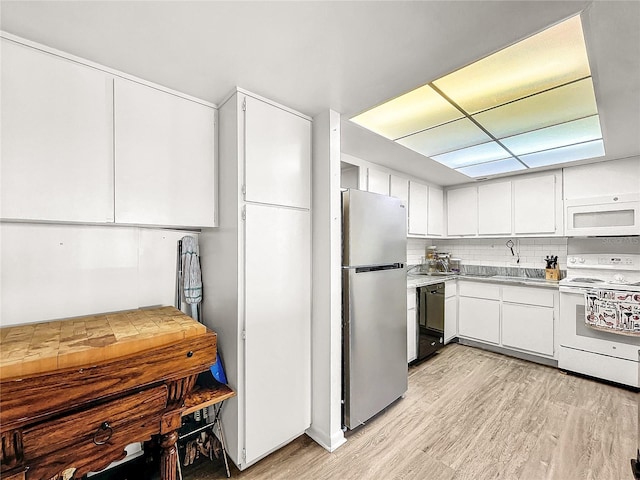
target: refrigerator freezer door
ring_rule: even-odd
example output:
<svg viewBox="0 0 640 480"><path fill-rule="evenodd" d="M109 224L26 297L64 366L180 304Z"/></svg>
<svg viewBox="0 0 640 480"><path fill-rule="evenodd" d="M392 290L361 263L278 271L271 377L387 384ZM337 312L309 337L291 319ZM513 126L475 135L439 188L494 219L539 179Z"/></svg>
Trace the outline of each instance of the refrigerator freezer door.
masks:
<svg viewBox="0 0 640 480"><path fill-rule="evenodd" d="M400 200L392 197L356 190L348 190L343 193L343 266L380 265L406 262L406 220L405 209Z"/></svg>
<svg viewBox="0 0 640 480"><path fill-rule="evenodd" d="M406 294L406 275L403 268L388 270L367 271L358 273L356 269L343 269L344 289L343 346L345 410L344 414L345 425L349 428L355 428L382 410L405 393L407 389Z"/></svg>

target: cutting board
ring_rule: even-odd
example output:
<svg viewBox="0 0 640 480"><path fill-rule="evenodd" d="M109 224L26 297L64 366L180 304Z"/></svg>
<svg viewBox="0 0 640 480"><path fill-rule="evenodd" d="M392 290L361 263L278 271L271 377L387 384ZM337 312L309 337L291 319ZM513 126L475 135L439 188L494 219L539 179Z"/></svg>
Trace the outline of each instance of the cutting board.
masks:
<svg viewBox="0 0 640 480"><path fill-rule="evenodd" d="M17 325L0 328L0 381L16 377L37 374L42 374L63 368L88 366L94 363L107 361L161 346L206 333L206 327L173 307L167 306L71 318L32 324Z"/></svg>

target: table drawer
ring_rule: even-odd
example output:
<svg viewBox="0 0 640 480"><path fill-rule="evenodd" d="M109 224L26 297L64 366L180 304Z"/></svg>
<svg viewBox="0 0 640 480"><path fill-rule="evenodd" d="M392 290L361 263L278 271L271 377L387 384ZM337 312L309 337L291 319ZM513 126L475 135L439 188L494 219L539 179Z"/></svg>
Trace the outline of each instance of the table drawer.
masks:
<svg viewBox="0 0 640 480"><path fill-rule="evenodd" d="M108 362L97 362L82 368L67 368L44 375L34 375L7 380L0 383L0 431L6 431L62 415L71 408L81 408L92 404L96 401L107 401L117 395L122 395L129 391L181 379L208 369L216 360L216 334L211 332L204 335L188 338L167 346L143 351Z"/></svg>
<svg viewBox="0 0 640 480"><path fill-rule="evenodd" d="M163 385L152 388L105 403L100 404L86 410L69 415L24 429L22 437L24 456L28 465L31 459L47 455L70 446L87 443L99 447L106 444L112 443L112 437L120 436L119 432L130 427L144 419L154 417L158 418L167 404L167 387ZM159 420L157 428L159 432Z"/></svg>

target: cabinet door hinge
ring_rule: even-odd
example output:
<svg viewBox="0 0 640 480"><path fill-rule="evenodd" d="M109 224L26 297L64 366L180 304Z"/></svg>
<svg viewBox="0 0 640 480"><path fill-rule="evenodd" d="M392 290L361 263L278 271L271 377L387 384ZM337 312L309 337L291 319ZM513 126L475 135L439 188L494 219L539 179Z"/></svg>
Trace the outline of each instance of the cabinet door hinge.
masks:
<svg viewBox="0 0 640 480"><path fill-rule="evenodd" d="M244 329L241 333L241 336L242 340L246 340L246 332Z"/></svg>
<svg viewBox="0 0 640 480"><path fill-rule="evenodd" d="M242 459L245 464L246 462L246 450L244 447L242 450Z"/></svg>
<svg viewBox="0 0 640 480"><path fill-rule="evenodd" d="M242 106L242 110L245 111L246 111L246 97L244 97Z"/></svg>
<svg viewBox="0 0 640 480"><path fill-rule="evenodd" d="M242 208L241 217L243 221L246 220L246 207L243 206Z"/></svg>
<svg viewBox="0 0 640 480"><path fill-rule="evenodd" d="M243 184L241 188L241 192L243 196L243 200L245 198L246 194L246 185Z"/></svg>

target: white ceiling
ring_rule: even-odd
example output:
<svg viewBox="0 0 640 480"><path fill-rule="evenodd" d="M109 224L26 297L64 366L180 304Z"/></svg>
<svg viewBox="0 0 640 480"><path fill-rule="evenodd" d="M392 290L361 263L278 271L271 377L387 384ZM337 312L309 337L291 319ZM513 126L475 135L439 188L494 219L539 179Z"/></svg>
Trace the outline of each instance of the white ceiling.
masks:
<svg viewBox="0 0 640 480"><path fill-rule="evenodd" d="M330 108L343 114L343 152L408 173L442 186L470 181L465 176L345 121L351 116L474 61L579 12L584 11L585 32L608 159L640 155L640 3L636 1L336 1L250 2L188 1L1 1L0 6L0 27L5 31L216 103L237 85L312 116Z"/></svg>

